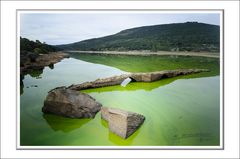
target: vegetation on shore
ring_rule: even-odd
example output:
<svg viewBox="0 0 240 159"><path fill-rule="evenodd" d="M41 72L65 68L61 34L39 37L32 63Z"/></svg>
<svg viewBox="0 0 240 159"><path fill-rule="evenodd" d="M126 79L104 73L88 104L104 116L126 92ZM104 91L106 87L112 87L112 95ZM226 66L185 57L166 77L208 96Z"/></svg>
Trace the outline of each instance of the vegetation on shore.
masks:
<svg viewBox="0 0 240 159"><path fill-rule="evenodd" d="M49 45L44 42L43 43L38 40L34 41L28 40L30 39L20 37L20 66L22 67L28 63L32 63L36 62L36 60L39 56L41 54L49 54L50 52L54 52L59 51L59 49L53 46Z"/></svg>
<svg viewBox="0 0 240 159"><path fill-rule="evenodd" d="M29 52L35 53L38 54L48 54L50 52L55 52L60 50L58 48L51 45L49 45L44 42L40 42L39 40L34 41L28 40L30 39L20 37L20 53Z"/></svg>
<svg viewBox="0 0 240 159"><path fill-rule="evenodd" d="M213 25L195 22L187 22L185 23L178 23L148 26L139 27L130 29L124 30L116 34L108 36L86 40L70 44L61 45L57 45L57 47L66 50L71 50L94 51L119 51L140 50L161 51L188 51L199 52L203 51L210 52L219 52L220 40L220 27L216 25Z"/></svg>

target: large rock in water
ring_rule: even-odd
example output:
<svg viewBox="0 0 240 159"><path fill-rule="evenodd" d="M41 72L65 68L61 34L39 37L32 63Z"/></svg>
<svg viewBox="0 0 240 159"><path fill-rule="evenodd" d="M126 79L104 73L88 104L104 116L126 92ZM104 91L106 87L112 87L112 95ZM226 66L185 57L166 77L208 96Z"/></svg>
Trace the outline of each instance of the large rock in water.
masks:
<svg viewBox="0 0 240 159"><path fill-rule="evenodd" d="M102 105L99 103L95 101L95 99L88 95L74 90L68 89L65 87L59 87L50 91L47 96L44 102L44 107L43 105L42 111L45 113L49 113L59 115L66 117L75 118L94 118L96 113L100 110Z"/></svg>
<svg viewBox="0 0 240 159"><path fill-rule="evenodd" d="M144 116L139 114L127 111L120 109L104 107L102 107L101 110L101 117L108 122L109 128L112 132L125 139L127 138L135 132L141 125L144 122L145 118Z"/></svg>

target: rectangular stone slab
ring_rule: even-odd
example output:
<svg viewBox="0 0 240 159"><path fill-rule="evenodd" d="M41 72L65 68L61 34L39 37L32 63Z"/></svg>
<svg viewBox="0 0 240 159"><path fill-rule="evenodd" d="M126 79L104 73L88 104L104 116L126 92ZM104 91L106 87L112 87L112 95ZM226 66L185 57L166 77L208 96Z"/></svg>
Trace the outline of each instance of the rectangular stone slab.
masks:
<svg viewBox="0 0 240 159"><path fill-rule="evenodd" d="M141 125L144 122L145 118L143 115L132 112L126 111L121 109L105 107L102 107L101 110L101 117L108 122L110 131L125 139L127 138L135 132Z"/></svg>

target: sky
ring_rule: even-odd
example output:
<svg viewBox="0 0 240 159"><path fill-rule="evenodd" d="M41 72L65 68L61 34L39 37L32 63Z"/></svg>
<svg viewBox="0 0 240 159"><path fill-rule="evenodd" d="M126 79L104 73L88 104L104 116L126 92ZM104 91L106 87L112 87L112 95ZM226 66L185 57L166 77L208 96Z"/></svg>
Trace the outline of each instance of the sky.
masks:
<svg viewBox="0 0 240 159"><path fill-rule="evenodd" d="M217 13L20 13L20 36L32 40L40 40L41 42L45 42L52 45L65 44L76 42L83 40L105 36L117 33L122 30L137 27L143 26L163 24L176 23L182 23L192 21L216 25L220 25L220 15Z"/></svg>

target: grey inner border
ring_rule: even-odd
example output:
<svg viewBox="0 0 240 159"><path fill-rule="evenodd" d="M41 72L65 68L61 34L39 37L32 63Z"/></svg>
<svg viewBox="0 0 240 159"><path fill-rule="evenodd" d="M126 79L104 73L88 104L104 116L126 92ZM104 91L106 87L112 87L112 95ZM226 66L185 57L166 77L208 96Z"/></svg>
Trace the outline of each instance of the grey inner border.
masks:
<svg viewBox="0 0 240 159"><path fill-rule="evenodd" d="M16 76L17 74L16 83L16 89L17 87L16 96L16 118L16 146L16 150L224 150L224 140L225 140L224 136L225 132L224 127L225 123L224 116L224 69L225 71L224 62L224 51L225 53L224 44L224 9L16 9L16 68ZM22 12L20 11L144 11L196 11L218 11L222 12L222 25L222 37L222 49L222 57L220 57L220 61L222 58L222 83L220 83L222 86L222 117L222 136L220 136L220 140L222 140L222 147L218 148L183 148L185 147L177 148L156 148L136 148L129 146L129 148L121 148L121 146L118 147L120 148L113 148L106 146L99 146L99 148L86 148L79 146L68 148L65 146L61 146L64 148L34 148L34 146L31 147L33 148L18 148L17 141L21 141L18 137L18 130L20 122L18 118L20 115L18 108L18 101L20 101L20 97L18 93L19 92L18 69L18 61L20 60L18 57L18 34L18 12Z"/></svg>

